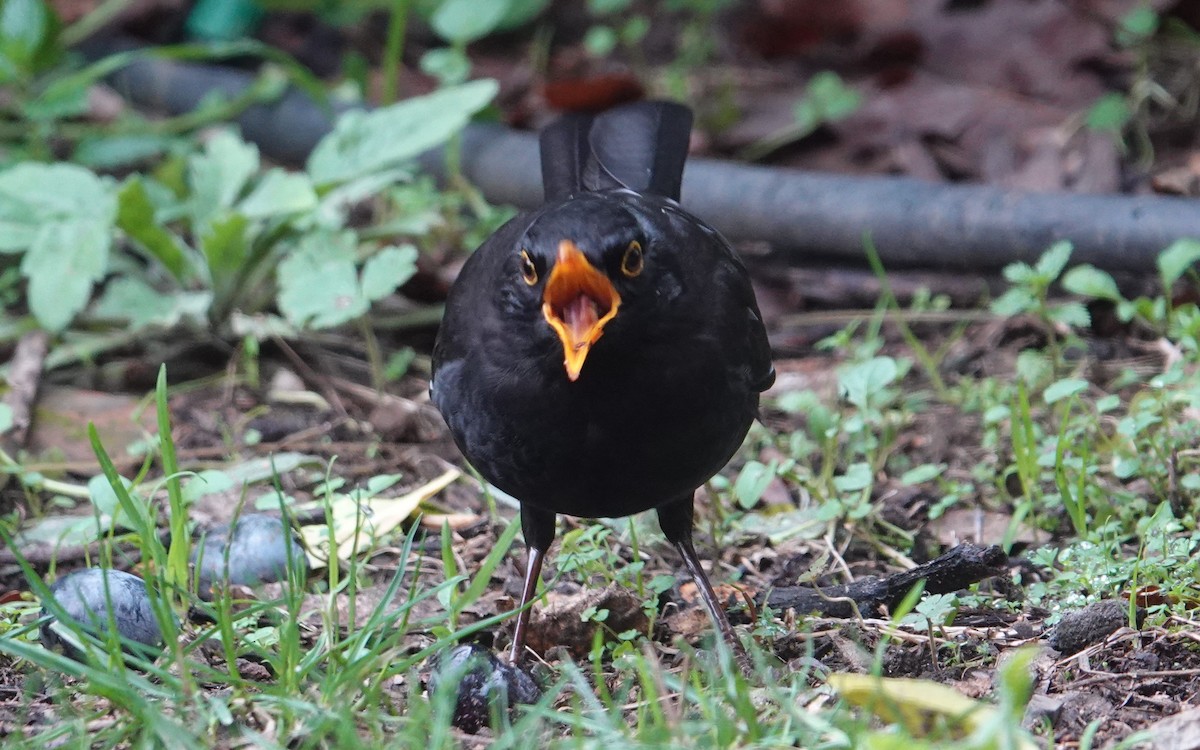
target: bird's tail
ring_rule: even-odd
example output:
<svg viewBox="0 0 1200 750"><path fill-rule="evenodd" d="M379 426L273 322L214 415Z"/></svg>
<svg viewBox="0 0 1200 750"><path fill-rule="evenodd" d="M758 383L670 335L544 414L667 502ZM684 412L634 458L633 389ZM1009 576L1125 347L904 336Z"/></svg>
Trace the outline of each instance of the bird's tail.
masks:
<svg viewBox="0 0 1200 750"><path fill-rule="evenodd" d="M595 115L568 114L544 129L540 138L541 164L546 201L560 200L578 192L624 187L643 193L652 193L678 200L692 122L692 111L684 105L659 101L647 101L624 105Z"/></svg>

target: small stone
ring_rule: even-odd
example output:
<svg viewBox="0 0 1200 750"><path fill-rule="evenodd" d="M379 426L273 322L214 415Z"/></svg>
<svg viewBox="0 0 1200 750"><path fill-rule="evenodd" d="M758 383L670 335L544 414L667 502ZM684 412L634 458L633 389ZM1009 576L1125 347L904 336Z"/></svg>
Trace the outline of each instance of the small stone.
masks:
<svg viewBox="0 0 1200 750"><path fill-rule="evenodd" d="M1102 641L1118 629L1129 624L1128 619L1129 607L1128 603L1120 600L1102 600L1077 611L1065 614L1049 635L1048 640L1050 646L1063 654L1073 654ZM1144 615L1144 611L1139 609L1137 615L1139 627Z"/></svg>
<svg viewBox="0 0 1200 750"><path fill-rule="evenodd" d="M292 564L298 566L307 575L308 565L305 553L291 529L279 518L263 514L246 514L240 518L232 528L228 525L208 531L192 551L191 562L196 566L197 588L201 598L207 600L211 598L214 586L242 585L251 587L287 580L290 542Z"/></svg>
<svg viewBox="0 0 1200 750"><path fill-rule="evenodd" d="M429 694L435 694L443 679L457 679L456 701L452 722L458 729L474 734L490 723L493 703L501 711L509 711L514 705L535 703L541 696L541 691L532 677L519 667L498 658L490 651L477 644L466 644L456 646L434 657L428 687Z"/></svg>
<svg viewBox="0 0 1200 750"><path fill-rule="evenodd" d="M141 578L123 571L100 568L90 568L73 572L59 579L49 588L54 599L69 618L81 624L101 639L109 631L110 622L115 622L118 633L125 639L153 648L162 649L162 633L157 619L151 606L145 583ZM52 618L41 626L42 642L50 647L60 647L66 654L79 658L79 652L62 634L63 624ZM43 608L42 615L53 615L47 609ZM109 617L109 601L112 606L112 618Z"/></svg>

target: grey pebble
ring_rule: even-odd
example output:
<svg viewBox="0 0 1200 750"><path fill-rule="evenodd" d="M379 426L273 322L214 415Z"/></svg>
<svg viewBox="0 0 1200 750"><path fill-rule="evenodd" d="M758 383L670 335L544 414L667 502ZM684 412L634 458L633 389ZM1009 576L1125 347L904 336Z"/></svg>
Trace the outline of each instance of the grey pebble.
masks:
<svg viewBox="0 0 1200 750"><path fill-rule="evenodd" d="M82 624L99 637L108 632L110 621L107 604L111 601L114 620L119 634L129 640L152 647L162 647L162 632L151 606L145 582L137 576L119 570L99 568L90 568L73 572L57 580L49 589L54 599L70 618ZM49 646L58 646L71 655L77 655L75 648L61 636L57 629L62 625L52 619L42 624L41 635L44 643ZM43 615L52 615L47 609L43 608Z"/></svg>
<svg viewBox="0 0 1200 750"><path fill-rule="evenodd" d="M199 595L204 599L210 598L214 584L252 586L286 580L289 555L287 546L290 542L292 564L298 566L306 575L308 570L307 558L291 529L279 518L263 514L245 514L231 527L227 525L208 531L192 551L191 562L196 565Z"/></svg>

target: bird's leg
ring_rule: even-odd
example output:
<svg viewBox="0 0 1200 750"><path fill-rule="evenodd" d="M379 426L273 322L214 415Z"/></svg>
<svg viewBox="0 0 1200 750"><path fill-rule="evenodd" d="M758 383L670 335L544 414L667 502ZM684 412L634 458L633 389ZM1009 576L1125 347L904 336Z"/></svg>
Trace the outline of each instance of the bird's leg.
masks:
<svg viewBox="0 0 1200 750"><path fill-rule="evenodd" d="M673 543L679 552L697 588L703 603L723 640L727 643L739 665L745 670L749 667L749 656L735 634L726 614L702 567L694 546L692 537L693 519L693 496L687 496L657 508L660 526L668 540Z"/></svg>
<svg viewBox="0 0 1200 750"><path fill-rule="evenodd" d="M522 505L521 510L521 520L528 551L528 557L519 610L515 625L509 657L511 663L519 664L524 655L526 634L531 612L530 603L535 596L545 553L553 541L555 533L556 515Z"/></svg>
<svg viewBox="0 0 1200 750"><path fill-rule="evenodd" d="M529 604L535 595L543 560L544 551L533 547L529 547L526 571L518 615L514 629L509 659L512 664L518 664L524 655L524 645L526 632L531 612Z"/></svg>

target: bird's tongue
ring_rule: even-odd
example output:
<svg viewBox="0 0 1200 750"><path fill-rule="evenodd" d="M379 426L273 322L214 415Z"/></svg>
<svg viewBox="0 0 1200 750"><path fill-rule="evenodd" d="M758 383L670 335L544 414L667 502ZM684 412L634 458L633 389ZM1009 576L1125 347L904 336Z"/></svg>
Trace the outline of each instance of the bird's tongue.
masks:
<svg viewBox="0 0 1200 750"><path fill-rule="evenodd" d="M561 313L561 318L570 332L575 349L579 349L588 344L591 331L599 319L599 308L595 301L586 294L580 294L565 305Z"/></svg>

